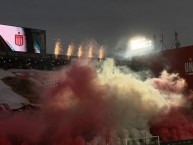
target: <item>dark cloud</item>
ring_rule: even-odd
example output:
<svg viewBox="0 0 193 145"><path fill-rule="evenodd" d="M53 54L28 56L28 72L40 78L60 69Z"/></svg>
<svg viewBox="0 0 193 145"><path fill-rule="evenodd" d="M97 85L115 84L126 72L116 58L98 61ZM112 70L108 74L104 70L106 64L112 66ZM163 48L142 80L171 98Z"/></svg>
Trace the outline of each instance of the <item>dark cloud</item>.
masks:
<svg viewBox="0 0 193 145"><path fill-rule="evenodd" d="M27 0L4 0L0 6L0 19L2 24L7 24L11 25L22 26L47 30L47 48L49 53L51 53L53 48L55 39L59 38L66 44L73 42L77 43L93 38L99 43L106 46L109 55L115 53L120 49L124 49L124 43L122 46L120 42L125 42L130 37L136 34L143 34L153 38L153 34L157 35L157 40L162 31L167 39L166 43L169 48L174 38L174 24L180 35L180 39L183 46L192 44L193 30L192 24L193 24L192 16L193 12L193 1L189 0L184 1L180 0L179 1L173 0L149 0L145 1L139 0L57 0L51 1L47 0L35 0L31 1Z"/></svg>

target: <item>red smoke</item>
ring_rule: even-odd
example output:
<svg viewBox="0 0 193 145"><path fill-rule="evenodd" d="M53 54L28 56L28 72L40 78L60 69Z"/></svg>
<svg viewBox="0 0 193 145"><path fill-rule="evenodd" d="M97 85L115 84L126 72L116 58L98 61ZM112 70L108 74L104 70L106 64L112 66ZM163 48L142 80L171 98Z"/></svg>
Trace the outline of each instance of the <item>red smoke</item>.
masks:
<svg viewBox="0 0 193 145"><path fill-rule="evenodd" d="M192 116L193 114L190 101L192 97L190 95L189 97L184 94L183 93L184 90L186 85L185 81L183 79L179 78L179 76L174 74L170 75L165 72L163 73L166 73L159 78L153 79L154 81L154 87L165 93L172 92L176 94L181 94L183 97L183 102L182 106L174 106L167 112L163 110L165 109L162 110L155 116L150 120L150 131L153 135L160 136L161 141L167 142L168 141L176 141L181 140L192 139L193 137L193 118Z"/></svg>
<svg viewBox="0 0 193 145"><path fill-rule="evenodd" d="M42 98L40 101L42 105L41 111L28 111L19 113L17 112L13 114L9 113L1 116L0 119L0 145L24 144L27 145L31 144L44 145L85 145L86 142L90 142L94 140L97 145L97 142L101 144L106 142L106 138L109 134L109 129L110 131L115 121L108 119L108 105L106 100L104 99L105 91L102 86L96 83L96 74L90 66L86 65L82 65L78 63L74 63L68 70L62 71L57 74L52 75L59 79L57 87L49 88L45 88L42 94ZM98 137L99 139L94 139Z"/></svg>
<svg viewBox="0 0 193 145"><path fill-rule="evenodd" d="M178 74L169 74L165 71L164 70L159 78L155 78L153 79L154 83L155 84L153 84L155 88L160 90L161 91L169 92L178 93L182 93L184 90L186 86L186 84L185 80L179 77Z"/></svg>
<svg viewBox="0 0 193 145"><path fill-rule="evenodd" d="M144 129L147 125L143 121L150 118L154 111L152 108L157 104L149 97L148 92L153 95L152 86L150 90L145 90L138 91L140 85L143 87L142 82L138 80L135 84L132 84L132 79L127 78L131 83L132 87L127 85L127 81L123 83L125 88L117 87L118 86L113 87L106 85L102 85L98 79L95 69L91 66L75 62L68 68L54 73L50 79L58 80L56 87L44 88L40 90L41 98L39 101L41 105L41 109L38 111L29 110L24 112L16 112L12 113L8 112L0 115L0 145L71 145L84 145L89 142L92 145L105 145L106 143L111 144L112 138L114 131L120 131L123 127L134 128L137 123L144 123L144 125L137 127ZM149 121L150 126L150 130L153 135L159 135L162 141L166 141L182 139L187 139L193 137L193 127L191 114L192 113L183 108L174 107L167 112L162 110ZM165 78L154 79L153 86L164 93L171 92L175 94L180 94L184 85L183 80L167 75ZM117 99L119 94L123 95L122 100ZM126 78L122 77L119 82L120 83ZM145 91L146 98L141 97ZM144 109L148 112L146 117ZM111 92L111 96L109 97L109 92ZM138 113L134 113L137 109ZM130 112L131 116L127 116ZM145 106L152 106L149 108ZM132 89L129 91L129 87ZM126 88L127 91L123 90ZM118 82L113 82L115 84ZM131 122L126 122L131 120Z"/></svg>
<svg viewBox="0 0 193 145"><path fill-rule="evenodd" d="M193 114L191 111L189 112L183 108L173 108L167 114L163 114L161 113L154 117L151 121L150 125L151 125L150 129L152 134L154 135L158 135L162 141L176 141L181 140L192 139L193 137L193 120L192 116Z"/></svg>

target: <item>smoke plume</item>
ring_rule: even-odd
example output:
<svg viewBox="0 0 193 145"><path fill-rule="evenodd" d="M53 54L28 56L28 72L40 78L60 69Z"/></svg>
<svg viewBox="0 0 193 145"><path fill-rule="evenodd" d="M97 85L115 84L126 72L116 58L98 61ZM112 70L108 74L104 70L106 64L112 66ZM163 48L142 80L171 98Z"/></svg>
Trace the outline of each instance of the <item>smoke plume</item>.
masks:
<svg viewBox="0 0 193 145"><path fill-rule="evenodd" d="M184 123L188 126L190 120L186 121L187 117L177 108L181 108L186 102L182 93L183 89L185 85L185 81L176 75L171 75L166 72L163 72L160 78L146 79L148 80L143 81L131 73L126 74L121 72L114 64L113 59L108 59L96 69L95 65L84 60L74 61L71 66L52 73L48 79L52 79L57 80L56 84L52 87L45 87L39 92L41 97L39 101L41 105L41 109L37 111L30 110L30 111L11 113L5 113L0 116L0 144L5 145L15 144L13 142L19 142L25 144L34 144L41 145L45 144L50 145L82 145L86 144L97 145L113 144L119 140L119 139L130 138L146 137L154 135L160 135L163 141L167 141L171 139L176 139L176 137L172 138L170 133L174 133L176 131L170 132L167 128L173 125L173 128ZM178 118L184 120L179 124L177 122L175 127L172 123ZM178 139L191 137L191 132L186 136L178 137ZM166 129L170 137L166 137L163 128ZM172 113L173 121L168 118Z"/></svg>

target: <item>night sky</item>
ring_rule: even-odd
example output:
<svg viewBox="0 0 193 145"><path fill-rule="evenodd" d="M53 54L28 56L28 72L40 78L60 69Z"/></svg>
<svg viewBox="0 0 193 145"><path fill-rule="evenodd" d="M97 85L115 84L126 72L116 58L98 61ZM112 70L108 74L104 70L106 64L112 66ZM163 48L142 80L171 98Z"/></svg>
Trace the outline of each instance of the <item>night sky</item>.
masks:
<svg viewBox="0 0 193 145"><path fill-rule="evenodd" d="M46 0L1 0L0 9L0 23L9 25L22 26L32 28L47 30L47 52L52 53L56 38L60 38L63 44L63 50L70 43L78 44L81 42L85 42L93 39L100 45L104 45L107 56L116 56L124 52L126 48L126 43L128 39L136 35L143 35L152 40L155 35L156 46L157 51L161 49L160 40L160 34L163 33L167 49L171 48L172 43L174 39L174 24L176 30L179 34L179 38L182 46L193 45L193 0Z"/></svg>

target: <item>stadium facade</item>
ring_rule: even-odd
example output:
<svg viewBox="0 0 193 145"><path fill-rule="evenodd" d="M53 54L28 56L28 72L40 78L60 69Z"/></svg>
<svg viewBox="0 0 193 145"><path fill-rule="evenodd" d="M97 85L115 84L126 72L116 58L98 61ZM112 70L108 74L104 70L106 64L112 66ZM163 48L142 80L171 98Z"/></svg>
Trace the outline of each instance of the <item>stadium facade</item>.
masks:
<svg viewBox="0 0 193 145"><path fill-rule="evenodd" d="M144 55L139 57L135 57L133 61L145 64L153 73L157 78L164 69L170 73L178 73L180 77L184 78L185 79L187 83L187 87L188 91L192 92L193 90L193 46L186 46L188 47L184 47L172 49L167 50L156 53L152 53L147 55Z"/></svg>

